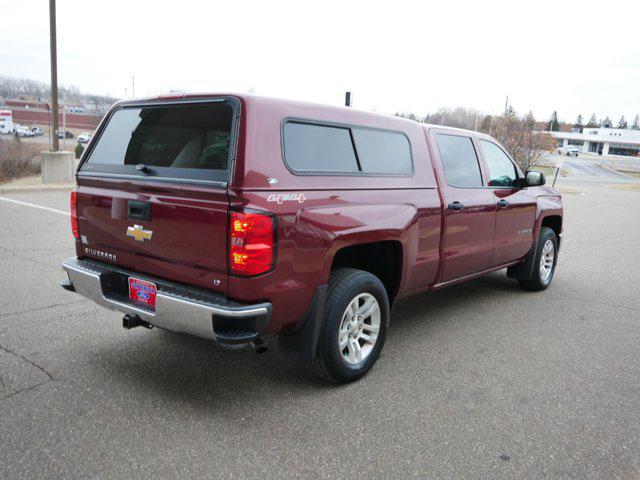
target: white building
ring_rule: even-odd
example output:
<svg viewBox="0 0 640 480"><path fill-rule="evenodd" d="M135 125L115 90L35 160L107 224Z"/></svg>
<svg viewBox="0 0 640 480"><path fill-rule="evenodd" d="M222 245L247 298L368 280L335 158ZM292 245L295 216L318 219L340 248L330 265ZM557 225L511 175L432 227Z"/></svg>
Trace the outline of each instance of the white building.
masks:
<svg viewBox="0 0 640 480"><path fill-rule="evenodd" d="M582 153L591 155L635 157L640 156L640 130L605 128L592 128L584 127L582 134L576 131L568 132L552 132L553 136L558 139L558 147L576 146Z"/></svg>

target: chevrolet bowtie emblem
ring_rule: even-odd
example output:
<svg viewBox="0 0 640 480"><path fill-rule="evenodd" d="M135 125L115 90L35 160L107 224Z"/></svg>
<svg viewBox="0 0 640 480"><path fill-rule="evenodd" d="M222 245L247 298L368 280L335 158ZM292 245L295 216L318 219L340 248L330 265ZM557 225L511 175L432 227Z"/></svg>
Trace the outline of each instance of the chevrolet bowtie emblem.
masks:
<svg viewBox="0 0 640 480"><path fill-rule="evenodd" d="M127 236L133 237L137 241L142 242L145 240L149 240L152 238L153 232L152 230L146 230L140 225L134 225L133 227L129 226L127 229Z"/></svg>

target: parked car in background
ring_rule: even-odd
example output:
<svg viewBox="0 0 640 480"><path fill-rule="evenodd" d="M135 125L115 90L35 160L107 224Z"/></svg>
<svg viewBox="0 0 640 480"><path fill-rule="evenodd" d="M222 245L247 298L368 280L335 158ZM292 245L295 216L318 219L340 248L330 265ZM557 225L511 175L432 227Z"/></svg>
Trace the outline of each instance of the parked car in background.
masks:
<svg viewBox="0 0 640 480"><path fill-rule="evenodd" d="M526 290L542 291L552 283L561 241L563 210L560 194L546 185L542 172L521 170L494 138L477 132L424 124L402 118L342 108L242 95L215 95L122 102L112 108L82 158L69 204L76 256L62 262L68 276L61 286L122 314L124 328L153 327L195 335L229 346L244 344L264 349L263 340L277 334L281 351L307 362L315 373L334 382L352 382L367 373L381 353L396 299L462 282L502 269Z"/></svg>
<svg viewBox="0 0 640 480"><path fill-rule="evenodd" d="M88 143L90 139L91 136L90 133L86 132L82 132L82 133L78 135L77 140L80 143Z"/></svg>
<svg viewBox="0 0 640 480"><path fill-rule="evenodd" d="M85 111L85 109L81 107L70 107L69 110L70 113L84 113Z"/></svg>
<svg viewBox="0 0 640 480"><path fill-rule="evenodd" d="M15 134L19 137L34 137L35 135L29 127L24 126L20 125L16 125L15 130Z"/></svg>
<svg viewBox="0 0 640 480"><path fill-rule="evenodd" d="M576 158L579 154L579 150L576 146L570 145L566 147L559 147L558 150L558 154L563 155L572 156L576 156Z"/></svg>
<svg viewBox="0 0 640 480"><path fill-rule="evenodd" d="M36 126L31 126L30 129L35 136L39 136L43 135L43 131L40 127Z"/></svg>
<svg viewBox="0 0 640 480"><path fill-rule="evenodd" d="M60 139L67 138L65 139L70 139L74 138L74 136L71 132L67 131L65 132L57 131L56 133L58 138Z"/></svg>

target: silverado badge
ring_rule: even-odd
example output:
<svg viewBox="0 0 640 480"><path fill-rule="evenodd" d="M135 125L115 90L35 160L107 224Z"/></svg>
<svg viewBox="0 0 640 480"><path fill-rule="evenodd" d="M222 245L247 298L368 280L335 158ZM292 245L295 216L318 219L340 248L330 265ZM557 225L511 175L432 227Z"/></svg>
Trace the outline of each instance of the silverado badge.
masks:
<svg viewBox="0 0 640 480"><path fill-rule="evenodd" d="M137 241L142 242L145 240L149 240L152 238L153 232L152 230L145 230L143 226L139 225L134 225L133 227L129 226L127 229L127 236L133 237Z"/></svg>

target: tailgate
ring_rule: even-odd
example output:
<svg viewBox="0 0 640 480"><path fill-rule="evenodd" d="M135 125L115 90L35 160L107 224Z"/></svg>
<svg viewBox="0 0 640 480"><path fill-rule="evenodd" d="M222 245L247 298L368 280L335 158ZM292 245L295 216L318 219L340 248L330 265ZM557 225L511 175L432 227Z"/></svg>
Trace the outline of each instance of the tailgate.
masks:
<svg viewBox="0 0 640 480"><path fill-rule="evenodd" d="M226 189L220 190L156 185L137 185L131 182L120 182L114 179L100 179L78 178L78 224L81 240L82 255L144 274L226 293L227 283L227 221L228 199ZM140 211L148 207L150 215L148 220L140 220Z"/></svg>
<svg viewBox="0 0 640 480"><path fill-rule="evenodd" d="M83 159L78 175L78 224L81 256L95 259L146 275L226 293L228 281L227 267L228 181L234 152L236 121L234 104L227 100L212 102L184 103L152 105L135 104L116 107L108 116Z"/></svg>

